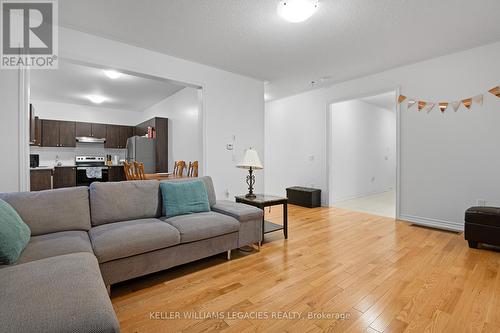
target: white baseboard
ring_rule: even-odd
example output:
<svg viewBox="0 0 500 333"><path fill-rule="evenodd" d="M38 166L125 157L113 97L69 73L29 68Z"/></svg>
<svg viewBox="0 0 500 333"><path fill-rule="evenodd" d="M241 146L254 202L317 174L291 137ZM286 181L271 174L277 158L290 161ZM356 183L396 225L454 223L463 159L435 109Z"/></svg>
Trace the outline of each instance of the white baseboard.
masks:
<svg viewBox="0 0 500 333"><path fill-rule="evenodd" d="M464 225L460 223L429 218L413 216L411 215L402 214L398 217L401 220L424 226L441 229L453 231L460 232L464 230Z"/></svg>
<svg viewBox="0 0 500 333"><path fill-rule="evenodd" d="M394 189L392 188L388 188L390 189L376 191L368 192L363 193L350 196L343 197L334 201L334 205L341 202L364 197L369 196L380 194L392 191Z"/></svg>

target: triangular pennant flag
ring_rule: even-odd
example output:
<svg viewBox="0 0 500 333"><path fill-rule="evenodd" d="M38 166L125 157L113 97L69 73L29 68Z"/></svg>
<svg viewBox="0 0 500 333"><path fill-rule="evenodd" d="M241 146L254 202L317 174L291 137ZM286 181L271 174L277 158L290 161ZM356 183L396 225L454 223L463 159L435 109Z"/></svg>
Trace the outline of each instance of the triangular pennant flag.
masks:
<svg viewBox="0 0 500 333"><path fill-rule="evenodd" d="M434 107L436 104L434 103L427 103L427 110L425 111L430 112L431 112Z"/></svg>
<svg viewBox="0 0 500 333"><path fill-rule="evenodd" d="M473 102L482 106L483 104L483 96L482 94L480 95L474 96L472 99Z"/></svg>
<svg viewBox="0 0 500 333"><path fill-rule="evenodd" d="M460 103L460 101L455 101L451 103L452 107L455 112L457 112L460 106L461 101Z"/></svg>
<svg viewBox="0 0 500 333"><path fill-rule="evenodd" d="M472 98L469 98L465 99L461 101L464 106L468 109L470 110L472 105Z"/></svg>
<svg viewBox="0 0 500 333"><path fill-rule="evenodd" d="M449 103L447 102L439 102L439 108L441 112L444 112L448 106Z"/></svg>
<svg viewBox="0 0 500 333"><path fill-rule="evenodd" d="M398 103L400 104L405 100L406 100L407 97L403 95L400 95L398 98Z"/></svg>
<svg viewBox="0 0 500 333"><path fill-rule="evenodd" d="M427 102L423 101L418 101L418 111L421 111L427 104Z"/></svg>
<svg viewBox="0 0 500 333"><path fill-rule="evenodd" d="M497 86L489 90L489 92L497 97L499 97L500 99L500 86Z"/></svg>
<svg viewBox="0 0 500 333"><path fill-rule="evenodd" d="M414 105L416 104L416 100L410 99L409 101L408 99L407 109L409 109Z"/></svg>

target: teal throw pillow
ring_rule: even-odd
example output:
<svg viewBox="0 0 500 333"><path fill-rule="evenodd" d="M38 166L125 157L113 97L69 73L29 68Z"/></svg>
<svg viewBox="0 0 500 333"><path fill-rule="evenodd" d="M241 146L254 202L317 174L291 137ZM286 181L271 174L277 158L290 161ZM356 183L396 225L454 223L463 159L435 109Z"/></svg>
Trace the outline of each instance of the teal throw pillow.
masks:
<svg viewBox="0 0 500 333"><path fill-rule="evenodd" d="M23 221L19 215L10 204L0 199L0 264L11 264L15 263L30 240L31 232L28 226Z"/></svg>
<svg viewBox="0 0 500 333"><path fill-rule="evenodd" d="M170 182L167 181L159 183L162 195L163 209L163 215L167 217L173 217L173 216L210 211L210 208L207 191L204 182L201 180L196 180L192 181Z"/></svg>

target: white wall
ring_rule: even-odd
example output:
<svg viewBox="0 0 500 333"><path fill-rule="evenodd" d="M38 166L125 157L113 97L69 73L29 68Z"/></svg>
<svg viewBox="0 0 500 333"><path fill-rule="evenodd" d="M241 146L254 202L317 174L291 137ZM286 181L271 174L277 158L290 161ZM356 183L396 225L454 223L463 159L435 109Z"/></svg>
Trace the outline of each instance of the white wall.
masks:
<svg viewBox="0 0 500 333"><path fill-rule="evenodd" d="M0 70L0 133L1 137L0 150L0 156L2 156L2 166L0 176L0 192L18 191L20 187L19 133L19 79L19 75L18 71L12 70Z"/></svg>
<svg viewBox="0 0 500 333"><path fill-rule="evenodd" d="M156 76L204 87L203 100L204 106L203 119L205 134L205 173L213 177L217 195L222 199L227 188L233 194L246 193L245 172L235 167L235 161L242 157L245 148L253 146L263 155L264 147L264 87L261 81L152 51L61 27L59 32L61 57ZM5 142L13 132L17 133L19 124L15 115L18 111L17 102L10 106L2 99L0 103L7 120L3 126L14 129L0 133L0 141ZM0 175L0 191L20 189L11 185L17 182L19 177L10 177L18 173L17 164L12 164ZM11 94L17 96L17 90L15 76L1 74L1 87L8 87ZM236 158L233 159L233 154L225 149L226 144L232 140L236 136ZM263 191L263 173L258 173L257 178L256 191ZM2 185L9 181L9 186Z"/></svg>
<svg viewBox="0 0 500 333"><path fill-rule="evenodd" d="M394 188L396 179L396 115L394 111L385 109L357 100L343 102L332 104L332 156L333 164L332 173L333 189L332 193L334 202L355 198L371 194L380 193Z"/></svg>
<svg viewBox="0 0 500 333"><path fill-rule="evenodd" d="M326 157L326 106L332 102L346 100L390 90L400 86L402 94L432 101L455 100L486 92L490 88L499 84L500 70L498 63L500 56L500 43L493 44L395 69L278 100L266 103L266 192L282 194L286 186L298 184L307 185L312 183L327 192ZM500 131L496 128L500 121L500 99L486 93L483 107L476 107L471 111L465 111L462 106L459 112L447 111L443 114L435 110L430 113L418 112L413 109L409 111L403 106L401 116L401 217L406 220L447 228L459 229L463 227L463 216L465 208L476 204L476 199L484 199L490 205L500 205L500 176L500 154L496 153L500 139ZM326 203L327 193L323 193L323 203ZM314 160L309 162L308 155L314 155Z"/></svg>
<svg viewBox="0 0 500 333"><path fill-rule="evenodd" d="M168 118L168 138L169 142L168 149L169 170L173 171L174 162L178 160L184 160L187 164L191 161L197 160L201 162L203 151L201 134L202 130L200 113L201 101L200 90L193 88L187 87L145 110L143 116L144 120L150 119L154 117L164 117Z"/></svg>
<svg viewBox="0 0 500 333"><path fill-rule="evenodd" d="M110 124L134 126L143 121L142 118L143 116L141 112L125 110L120 110L112 108L107 108L96 106L90 106L67 103L62 103L51 101L31 99L31 103L35 106L35 115L43 119L62 120L82 122L89 122Z"/></svg>

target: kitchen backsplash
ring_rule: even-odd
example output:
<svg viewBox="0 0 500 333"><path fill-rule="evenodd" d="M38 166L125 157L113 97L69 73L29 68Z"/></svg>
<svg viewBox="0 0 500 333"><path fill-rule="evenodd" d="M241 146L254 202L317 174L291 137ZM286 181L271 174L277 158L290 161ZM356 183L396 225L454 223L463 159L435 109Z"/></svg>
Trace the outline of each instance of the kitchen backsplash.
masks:
<svg viewBox="0 0 500 333"><path fill-rule="evenodd" d="M104 145L87 145L85 146L79 146L72 148L40 147L34 146L30 146L30 154L39 154L39 166L54 166L56 163L56 156L63 165L75 165L75 156L95 156L118 155L120 161L126 158L126 149L112 149L104 148Z"/></svg>

